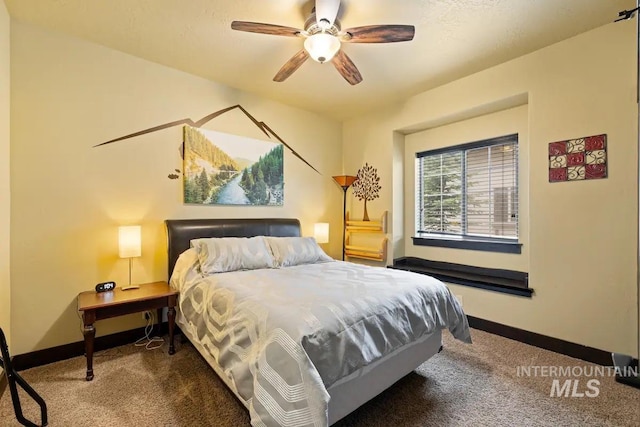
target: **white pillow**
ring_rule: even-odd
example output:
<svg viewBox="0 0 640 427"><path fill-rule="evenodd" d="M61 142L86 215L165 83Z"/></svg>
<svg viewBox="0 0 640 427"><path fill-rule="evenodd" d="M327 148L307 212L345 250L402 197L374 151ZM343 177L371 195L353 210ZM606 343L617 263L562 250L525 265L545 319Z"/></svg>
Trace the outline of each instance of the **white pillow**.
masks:
<svg viewBox="0 0 640 427"><path fill-rule="evenodd" d="M246 270L266 268L273 268L275 265L273 257L264 237L258 236L250 238L215 238L197 239L191 240L192 246L197 250L200 267L202 274L208 274L226 272L240 270Z"/></svg>
<svg viewBox="0 0 640 427"><path fill-rule="evenodd" d="M199 270L199 263L197 251L191 248L181 254L176 261L169 283L172 288L179 291L183 291L189 283L196 279L201 277Z"/></svg>
<svg viewBox="0 0 640 427"><path fill-rule="evenodd" d="M333 261L319 246L313 237L265 237L275 260L276 266L282 267Z"/></svg>

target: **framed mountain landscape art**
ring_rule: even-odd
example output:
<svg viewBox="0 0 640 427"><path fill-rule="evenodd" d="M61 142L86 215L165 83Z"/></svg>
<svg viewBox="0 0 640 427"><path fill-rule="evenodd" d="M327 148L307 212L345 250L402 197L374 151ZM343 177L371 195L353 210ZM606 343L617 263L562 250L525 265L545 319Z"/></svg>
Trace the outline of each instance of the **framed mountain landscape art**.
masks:
<svg viewBox="0 0 640 427"><path fill-rule="evenodd" d="M211 205L266 205L283 206L283 148L282 144L197 128L184 126L184 203Z"/></svg>

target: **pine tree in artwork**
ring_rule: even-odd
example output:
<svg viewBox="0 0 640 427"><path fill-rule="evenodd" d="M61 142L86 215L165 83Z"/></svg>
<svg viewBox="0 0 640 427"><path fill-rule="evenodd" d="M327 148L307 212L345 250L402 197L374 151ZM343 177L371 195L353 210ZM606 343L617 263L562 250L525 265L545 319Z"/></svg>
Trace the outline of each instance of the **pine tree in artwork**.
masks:
<svg viewBox="0 0 640 427"><path fill-rule="evenodd" d="M352 187L354 196L360 200L364 200L364 210L363 221L369 221L367 210L367 201L371 201L379 197L379 191L381 187L379 183L380 179L377 174L377 170L365 162L365 166L358 170L357 178Z"/></svg>
<svg viewBox="0 0 640 427"><path fill-rule="evenodd" d="M197 184L201 193L201 200L198 201L198 203L201 203L208 198L211 188L208 176L204 168L201 173L196 179Z"/></svg>

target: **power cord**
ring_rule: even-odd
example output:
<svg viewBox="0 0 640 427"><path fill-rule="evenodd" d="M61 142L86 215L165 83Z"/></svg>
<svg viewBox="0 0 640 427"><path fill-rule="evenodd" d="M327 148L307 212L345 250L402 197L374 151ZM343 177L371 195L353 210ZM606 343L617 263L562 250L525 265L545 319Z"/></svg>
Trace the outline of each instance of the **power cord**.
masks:
<svg viewBox="0 0 640 427"><path fill-rule="evenodd" d="M134 346L139 347L144 347L148 350L153 350L161 347L164 343L164 338L156 336L150 337L153 330L154 320L155 314L151 311L145 311L147 322L144 332L146 334L134 343ZM153 344L158 343L160 344Z"/></svg>

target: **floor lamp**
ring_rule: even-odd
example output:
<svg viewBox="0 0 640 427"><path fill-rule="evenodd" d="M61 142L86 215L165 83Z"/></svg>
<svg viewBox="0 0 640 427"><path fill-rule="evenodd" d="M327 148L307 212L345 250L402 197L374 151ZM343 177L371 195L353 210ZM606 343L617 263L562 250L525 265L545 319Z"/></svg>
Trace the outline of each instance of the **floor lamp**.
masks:
<svg viewBox="0 0 640 427"><path fill-rule="evenodd" d="M640 351L640 217L639 219L639 233L637 237L637 246L638 250L637 269L639 273L636 275L637 297L637 336L638 357L635 361L632 356L616 353L612 353L613 362L616 368L619 368L619 373L616 373L616 381L636 388L640 388L640 376L638 371L639 367ZM637 97L636 101L640 107L640 19L636 24L637 70L637 81L636 83ZM630 10L626 10L619 12L619 17L616 22L633 18L640 8L640 1L636 0L636 9ZM640 149L640 123L639 121L638 134L638 146ZM640 192L638 195L640 202ZM640 171L640 162L638 166Z"/></svg>
<svg viewBox="0 0 640 427"><path fill-rule="evenodd" d="M345 261L345 243L346 221L346 193L349 187L354 183L357 178L356 176L343 175L339 176L333 176L333 179L342 187L343 191L343 214L342 218L343 222L342 252L342 260Z"/></svg>

